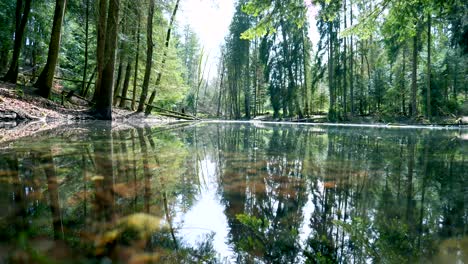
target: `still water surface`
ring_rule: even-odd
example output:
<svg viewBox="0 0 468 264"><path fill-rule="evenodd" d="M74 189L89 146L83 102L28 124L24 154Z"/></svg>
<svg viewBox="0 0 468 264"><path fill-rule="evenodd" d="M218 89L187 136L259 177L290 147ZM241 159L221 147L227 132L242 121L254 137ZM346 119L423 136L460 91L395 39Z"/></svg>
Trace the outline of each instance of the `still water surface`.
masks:
<svg viewBox="0 0 468 264"><path fill-rule="evenodd" d="M111 260L116 263L432 263L468 263L468 150L467 131L447 130L317 126L252 123L220 123L182 124L166 127L114 128L104 122L67 127L0 146L0 262L21 262L48 263L53 262L100 263Z"/></svg>

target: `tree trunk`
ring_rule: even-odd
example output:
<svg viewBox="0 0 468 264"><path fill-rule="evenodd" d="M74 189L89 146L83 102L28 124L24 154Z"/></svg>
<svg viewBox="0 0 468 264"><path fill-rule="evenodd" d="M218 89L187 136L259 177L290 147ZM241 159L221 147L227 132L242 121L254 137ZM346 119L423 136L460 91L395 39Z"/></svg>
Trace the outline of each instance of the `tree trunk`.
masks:
<svg viewBox="0 0 468 264"><path fill-rule="evenodd" d="M133 80L133 86L132 101L131 108L134 112L136 105L136 94L138 75L139 60L140 44L140 35L141 23L140 19L138 19L137 30L136 36L135 36L137 40L137 45L135 57L135 68ZM137 14L137 17L139 17L139 11Z"/></svg>
<svg viewBox="0 0 468 264"><path fill-rule="evenodd" d="M104 64L106 34L107 18L108 0L99 0L98 20L97 23L97 50L96 54L97 72L97 78L95 86L95 89L92 101L95 102L99 97L103 70Z"/></svg>
<svg viewBox="0 0 468 264"><path fill-rule="evenodd" d="M401 82L401 89L400 96L402 100L401 103L402 107L402 111L405 116L406 114L406 99L405 101L406 95L406 82L405 78L406 74L406 59L407 47L405 43L405 46L403 50L403 59L402 74L400 82Z"/></svg>
<svg viewBox="0 0 468 264"><path fill-rule="evenodd" d="M250 41L248 41L245 48L245 52L247 52L247 59L244 71L246 73L244 85L244 104L245 118L248 120L252 119L251 118L251 102L250 83L251 83L250 76Z"/></svg>
<svg viewBox="0 0 468 264"><path fill-rule="evenodd" d="M344 45L343 67L343 118L346 119L347 117L347 55L348 57L347 50L347 38L345 37L343 41ZM346 8L347 2L348 1L344 0L343 4L344 8L344 27L346 30L347 26L347 6Z"/></svg>
<svg viewBox="0 0 468 264"><path fill-rule="evenodd" d="M88 92L96 73L97 69L97 68L96 66L92 72L92 75L90 77L83 94L83 97L87 97Z"/></svg>
<svg viewBox="0 0 468 264"><path fill-rule="evenodd" d="M132 67L130 62L128 62L127 65L126 69L125 78L122 91L119 107L121 108L125 108L127 104L126 103L126 99L129 86Z"/></svg>
<svg viewBox="0 0 468 264"><path fill-rule="evenodd" d="M360 62L361 60L360 67L360 82L359 89L360 87L359 96L359 111L362 116L364 113L364 47L363 40L361 40L360 43Z"/></svg>
<svg viewBox="0 0 468 264"><path fill-rule="evenodd" d="M336 117L335 108L335 91L333 85L333 69L334 71L333 62L333 51L332 22L328 22L329 30L328 28L329 40L329 49L328 54L329 52L328 65L328 70L329 94L330 98L329 113L329 120L331 121L335 121Z"/></svg>
<svg viewBox="0 0 468 264"><path fill-rule="evenodd" d="M6 70L7 68L8 60L9 48L7 43L3 43L1 44L0 55L0 73Z"/></svg>
<svg viewBox="0 0 468 264"><path fill-rule="evenodd" d="M194 113L195 117L197 115L198 107L199 95L201 85L202 87L203 82L203 78L205 71L206 67L204 65L203 67L203 62L204 54L203 49L202 51L199 58L197 74L197 85L194 98Z"/></svg>
<svg viewBox="0 0 468 264"><path fill-rule="evenodd" d="M84 68L82 80L82 84L80 96L85 96L86 81L88 64L88 60L89 40L89 5L90 0L86 0L85 3L86 7L85 14L85 50L84 55L85 59L84 64Z"/></svg>
<svg viewBox="0 0 468 264"><path fill-rule="evenodd" d="M171 33L180 2L180 0L177 0L171 16L170 23L167 32L166 36L165 47L162 60L161 67L158 74L155 86L155 88L152 92L146 109L145 114L148 115L150 114L152 109L151 105L152 105L156 95L156 89L158 89L160 85L162 77L162 75L166 61L170 42L171 34ZM141 100L140 103L141 105Z"/></svg>
<svg viewBox="0 0 468 264"><path fill-rule="evenodd" d="M117 44L119 13L119 9L120 5L119 0L110 0L106 25L105 53L102 77L99 90L99 97L96 101L96 117L99 119L108 120L112 120L112 107L114 76L115 60L115 56Z"/></svg>
<svg viewBox="0 0 468 264"><path fill-rule="evenodd" d="M125 57L123 53L123 44L121 47L118 70L117 71L117 77L115 81L113 95L113 105L116 106L118 101L118 97L120 94L120 86L123 73L125 65L124 66ZM119 53L119 51L116 52Z"/></svg>
<svg viewBox="0 0 468 264"><path fill-rule="evenodd" d="M24 8L21 17L21 11L23 3L23 0L18 0L16 8L16 24L14 46L13 55L9 69L6 74L1 80L9 82L16 84L18 76L19 68L19 57L23 42L25 28L27 23L28 18L31 8L31 4L32 0L25 0Z"/></svg>
<svg viewBox="0 0 468 264"><path fill-rule="evenodd" d="M305 29L303 29L302 32L302 57L303 67L304 89L303 87L304 92L303 97L304 95L304 114L305 116L309 116L310 112L309 105L308 81L307 62L308 57L307 55L306 46L306 42Z"/></svg>
<svg viewBox="0 0 468 264"><path fill-rule="evenodd" d="M221 114L221 103L222 93L224 77L225 68L224 55L221 55L222 61L222 66L220 76L220 80L218 96L217 111L217 116L218 118Z"/></svg>
<svg viewBox="0 0 468 264"><path fill-rule="evenodd" d="M351 112L351 116L354 116L355 112L354 99L354 50L353 52L354 45L353 40L353 36L350 36L350 98ZM352 11L353 9L351 0L350 1L351 6L350 9L350 26L354 25L353 24L353 13Z"/></svg>
<svg viewBox="0 0 468 264"><path fill-rule="evenodd" d="M145 72L140 99L138 107L137 112L143 112L144 109L149 87L149 83L151 75L152 66L153 48L153 25L154 7L155 5L154 0L150 0L149 3L147 22L147 52Z"/></svg>
<svg viewBox="0 0 468 264"><path fill-rule="evenodd" d="M39 89L38 92L39 95L45 98L49 98L52 88L54 76L59 54L61 37L61 32L66 6L67 0L56 0L56 4L55 9L52 30L51 37L49 45L48 55L46 64L34 86Z"/></svg>
<svg viewBox="0 0 468 264"><path fill-rule="evenodd" d="M412 71L412 75L411 96L411 104L410 115L414 117L417 116L418 112L417 107L417 74L418 54L418 49L419 33L415 33L417 34L413 37L413 52ZM416 27L418 27L417 24Z"/></svg>
<svg viewBox="0 0 468 264"><path fill-rule="evenodd" d="M426 109L427 113L426 116L429 120L431 117L431 14L429 14L428 17L428 25L427 32L428 36L427 45L428 52L427 63L427 86L426 101L427 99L426 105Z"/></svg>

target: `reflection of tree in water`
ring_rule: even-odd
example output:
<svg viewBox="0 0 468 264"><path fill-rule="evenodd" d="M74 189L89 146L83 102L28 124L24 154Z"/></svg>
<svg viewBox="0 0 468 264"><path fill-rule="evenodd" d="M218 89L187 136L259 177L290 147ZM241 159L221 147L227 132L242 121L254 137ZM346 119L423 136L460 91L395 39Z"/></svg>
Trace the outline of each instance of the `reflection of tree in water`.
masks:
<svg viewBox="0 0 468 264"><path fill-rule="evenodd" d="M198 189L196 185L179 187L187 183L180 180L180 175L184 173L184 163L188 153L182 143L173 135L164 131L148 129L132 129L113 131L109 127L83 128L77 136L66 131L57 132L56 138L49 138L30 148L31 142L20 142L12 152L0 154L0 172L9 179L0 183L1 197L1 205L9 209L4 211L8 217L0 219L0 227L6 227L0 231L1 240L14 245L10 260L31 262L46 261L48 257L63 261L75 258L73 252L80 252L80 258L96 255L107 256L120 261L130 261L129 257L147 261L198 262L215 258L211 235L201 239L199 245L187 245L182 238L175 244L177 229L171 226L171 220L178 202L178 197L184 196L184 190ZM136 228L135 218L128 218L137 212L146 212L146 219L161 219L160 227L152 232L144 222L140 225L142 229ZM194 175L189 173L185 177L185 181L196 181L188 178ZM71 135L75 140L70 145L67 140ZM193 195L184 199L190 204ZM123 219L133 219L131 224L126 223ZM145 232L150 236L140 236Z"/></svg>
<svg viewBox="0 0 468 264"><path fill-rule="evenodd" d="M327 263L374 262L404 263L436 259L444 249L436 245L445 238L456 236L461 237L465 236L467 221L462 215L466 215L467 211L463 195L463 173L456 173L457 177L450 178L450 170L453 165L453 160L457 160L456 170L466 169L460 150L460 142L447 137L442 140L428 131L408 132L404 136L390 132L379 137L370 132L363 131L353 134L336 132L331 129L328 134L328 143L327 158L318 166L326 169L317 171L317 178L313 177L311 181L311 188L314 193L314 210L311 220L312 232L308 240L306 255L311 262ZM448 199L448 204L456 207L455 220L449 224L440 221L446 215L443 203ZM451 196L444 193L444 184L454 187ZM461 259L466 258L466 250L459 244L454 247L461 251ZM457 230L457 234L443 235L443 230L452 229ZM337 165L336 160L340 160L344 155L346 161ZM316 155L314 160L320 160L320 155Z"/></svg>
<svg viewBox="0 0 468 264"><path fill-rule="evenodd" d="M222 162L221 181L222 193L230 228L230 239L235 246L238 254L237 258L240 262L260 260L267 262L294 262L300 250L298 238L300 225L302 221L302 208L306 201L305 188L305 183L302 177L302 157L304 150L301 140L297 140L302 135L302 130L284 129L276 129L272 131L268 129L260 129L250 126L239 127L229 126L223 129L221 149L225 156Z"/></svg>
<svg viewBox="0 0 468 264"><path fill-rule="evenodd" d="M181 262L209 261L214 259L213 236L204 237L199 245L188 245L172 221L177 213L189 211L199 190L206 187L205 177L200 177L202 162L207 161L214 163L218 190L224 204L230 230L229 241L237 253L239 262L295 262L308 261L312 263L415 262L430 261L440 263L466 262L467 221L466 142L457 139L457 133L422 130L383 130L356 128L330 128L326 130L310 127L275 126L260 128L247 124L208 124L174 131L152 128L111 130L107 128L81 128L80 132L57 131L55 137L19 141L0 153L0 208L3 213L0 223L0 247L9 246L12 259L34 262L33 256L50 256L60 260L75 257L72 252L85 252L84 257L104 256L123 261L133 257L150 260ZM299 238L302 227L310 227L305 245ZM148 224L147 218L157 223L156 229ZM306 201L312 210L306 215ZM29 259L17 259L28 255Z"/></svg>

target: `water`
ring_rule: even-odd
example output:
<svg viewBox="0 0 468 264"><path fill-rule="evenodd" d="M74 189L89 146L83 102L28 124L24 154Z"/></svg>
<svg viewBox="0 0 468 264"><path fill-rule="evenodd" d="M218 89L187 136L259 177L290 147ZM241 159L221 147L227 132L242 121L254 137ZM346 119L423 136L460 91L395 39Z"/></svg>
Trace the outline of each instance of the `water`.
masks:
<svg viewBox="0 0 468 264"><path fill-rule="evenodd" d="M0 262L49 262L101 263L111 260L117 263L216 263L403 263L468 263L468 130L451 130L318 126L254 123L223 123L181 124L175 126L134 128L121 126L111 129L108 123L96 123L88 125L69 126L0 146Z"/></svg>

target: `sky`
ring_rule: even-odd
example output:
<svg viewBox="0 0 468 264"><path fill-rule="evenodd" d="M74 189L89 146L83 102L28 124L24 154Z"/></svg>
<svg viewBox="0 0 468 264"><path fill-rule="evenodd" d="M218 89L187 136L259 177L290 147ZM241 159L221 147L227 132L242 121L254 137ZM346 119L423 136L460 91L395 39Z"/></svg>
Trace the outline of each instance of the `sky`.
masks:
<svg viewBox="0 0 468 264"><path fill-rule="evenodd" d="M189 25L195 31L199 38L201 45L209 56L208 67L211 67L211 74L214 75L220 54L220 46L224 43L224 39L228 32L230 23L235 10L234 7L234 0L181 0L180 8L181 10L180 16L178 16L178 21L180 26Z"/></svg>
<svg viewBox="0 0 468 264"><path fill-rule="evenodd" d="M188 24L197 33L201 45L209 56L208 66L210 69L211 75L215 75L220 53L220 48L224 41L225 36L228 34L229 28L235 9L234 4L235 0L181 0L180 7L181 12L178 18L178 22L181 27ZM309 24L310 22L309 36L315 45L318 41L319 36L315 24L315 16L317 12L316 8L310 4L310 0L304 0L309 9Z"/></svg>

